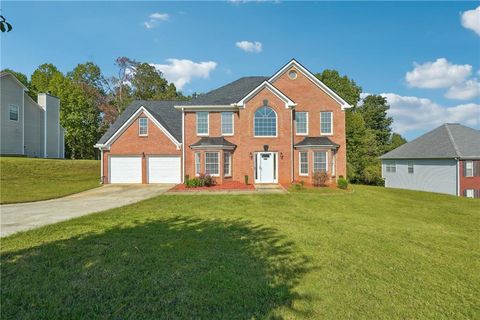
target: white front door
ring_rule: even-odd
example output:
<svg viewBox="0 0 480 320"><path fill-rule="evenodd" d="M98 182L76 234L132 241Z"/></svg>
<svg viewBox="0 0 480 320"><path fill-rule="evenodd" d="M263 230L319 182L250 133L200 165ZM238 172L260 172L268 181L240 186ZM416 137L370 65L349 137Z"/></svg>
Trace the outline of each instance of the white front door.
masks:
<svg viewBox="0 0 480 320"><path fill-rule="evenodd" d="M273 152L256 152L255 171L255 183L276 183L277 179L276 174L277 164L276 157L277 159L277 154Z"/></svg>
<svg viewBox="0 0 480 320"><path fill-rule="evenodd" d="M181 162L180 157L176 156L152 156L148 158L148 183L180 183L181 179Z"/></svg>

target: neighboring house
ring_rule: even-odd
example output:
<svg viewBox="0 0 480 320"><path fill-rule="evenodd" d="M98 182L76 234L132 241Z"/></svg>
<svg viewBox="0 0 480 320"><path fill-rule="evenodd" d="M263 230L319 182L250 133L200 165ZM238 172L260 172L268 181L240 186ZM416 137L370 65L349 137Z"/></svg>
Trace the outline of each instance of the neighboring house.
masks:
<svg viewBox="0 0 480 320"><path fill-rule="evenodd" d="M39 93L37 103L27 94L28 89L15 77L9 73L4 72L0 74L0 104L1 110L0 119L1 129L0 154L5 155L24 155L32 157L55 158L64 158L64 130L60 125L59 118L60 106L59 99L46 93Z"/></svg>
<svg viewBox="0 0 480 320"><path fill-rule="evenodd" d="M445 124L381 156L382 162L382 176L385 180L386 187L436 192L468 197L473 198L480 198L480 131L457 124Z"/></svg>
<svg viewBox="0 0 480 320"><path fill-rule="evenodd" d="M186 175L191 178L204 174L212 175L218 183L230 180L244 182L247 175L249 183L288 183L301 180L311 183L314 171L326 171L332 180L346 175L345 109L351 106L296 61L292 60L271 77L245 77L186 102L174 101L136 101L127 108L95 146L101 150L103 164L101 170L103 183L181 183Z"/></svg>

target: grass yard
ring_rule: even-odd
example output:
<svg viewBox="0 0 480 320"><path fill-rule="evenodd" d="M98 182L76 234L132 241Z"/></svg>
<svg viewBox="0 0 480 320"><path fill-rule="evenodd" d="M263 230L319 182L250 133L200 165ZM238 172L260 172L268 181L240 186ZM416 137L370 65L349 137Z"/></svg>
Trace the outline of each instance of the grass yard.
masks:
<svg viewBox="0 0 480 320"><path fill-rule="evenodd" d="M1 256L1 319L329 319L479 319L480 312L480 201L427 193L360 186L355 186L355 192L342 195L323 196L310 192L258 195L166 195L125 207L96 214L26 232L2 239Z"/></svg>
<svg viewBox="0 0 480 320"><path fill-rule="evenodd" d="M9 203L15 203L35 201L56 198L83 191L99 186L100 169L100 165L99 161L93 160L67 160L14 157L0 157L0 203L4 204Z"/></svg>

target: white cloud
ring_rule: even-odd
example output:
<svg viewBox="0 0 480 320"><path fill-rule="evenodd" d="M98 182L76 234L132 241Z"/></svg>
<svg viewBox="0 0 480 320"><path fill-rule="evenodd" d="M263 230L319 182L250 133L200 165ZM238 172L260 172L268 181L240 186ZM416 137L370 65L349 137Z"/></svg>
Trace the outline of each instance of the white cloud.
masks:
<svg viewBox="0 0 480 320"><path fill-rule="evenodd" d="M480 6L475 9L467 11L462 14L461 19L462 26L468 29L470 29L477 33L479 36L480 34Z"/></svg>
<svg viewBox="0 0 480 320"><path fill-rule="evenodd" d="M164 76L169 82L173 82L179 91L194 78L208 78L210 74L216 67L217 63L212 61L200 62L194 62L190 60L184 59L167 59L168 64L150 64L158 70L162 72Z"/></svg>
<svg viewBox="0 0 480 320"><path fill-rule="evenodd" d="M242 50L246 52L253 52L258 53L262 51L262 43L257 41L253 42L247 41L238 41L240 42L236 42L236 46Z"/></svg>
<svg viewBox="0 0 480 320"><path fill-rule="evenodd" d="M433 62L428 62L421 64L414 63L414 70L407 72L405 78L409 86L421 88L443 88L450 87L456 84L462 83L465 79L471 75L472 71L472 66L467 64L463 65L456 65L449 62L444 58L440 58Z"/></svg>
<svg viewBox="0 0 480 320"><path fill-rule="evenodd" d="M382 93L381 95L385 97L390 105L388 113L394 120L392 127L394 131L403 134L409 131L419 130L426 131L430 130L444 123L461 123L473 127L478 127L480 124L480 104L473 103L461 104L451 107L444 107L434 102L429 99L409 96L402 96L392 93Z"/></svg>
<svg viewBox="0 0 480 320"><path fill-rule="evenodd" d="M448 91L446 92L445 97L450 99L467 100L472 99L480 95L480 82L476 79L471 79L463 83L450 87Z"/></svg>
<svg viewBox="0 0 480 320"><path fill-rule="evenodd" d="M160 21L167 21L171 18L170 17L168 13L160 13L156 12L149 15L149 20L144 22L144 26L148 29L151 29L156 27Z"/></svg>

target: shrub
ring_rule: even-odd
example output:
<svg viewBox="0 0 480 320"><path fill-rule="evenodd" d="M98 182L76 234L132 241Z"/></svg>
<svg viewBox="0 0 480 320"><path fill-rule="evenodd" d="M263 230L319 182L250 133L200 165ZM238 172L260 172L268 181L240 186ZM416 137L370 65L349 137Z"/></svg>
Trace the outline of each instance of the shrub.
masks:
<svg viewBox="0 0 480 320"><path fill-rule="evenodd" d="M189 179L189 175L187 175L189 174L185 175L185 179L184 180L186 185L188 183Z"/></svg>
<svg viewBox="0 0 480 320"><path fill-rule="evenodd" d="M339 189L343 189L343 190L347 189L348 185L348 183L346 179L342 176L341 175L337 181L337 186Z"/></svg>
<svg viewBox="0 0 480 320"><path fill-rule="evenodd" d="M245 185L248 185L249 183L248 184L249 180L249 176L247 175L245 175L244 178Z"/></svg>
<svg viewBox="0 0 480 320"><path fill-rule="evenodd" d="M212 176L208 175L206 175L201 178L202 179L203 177L203 181L202 181L204 186L209 187L215 185L215 181Z"/></svg>
<svg viewBox="0 0 480 320"><path fill-rule="evenodd" d="M322 170L320 171L315 171L313 175L313 178L314 186L325 186L327 181L328 181L328 175L326 171Z"/></svg>

